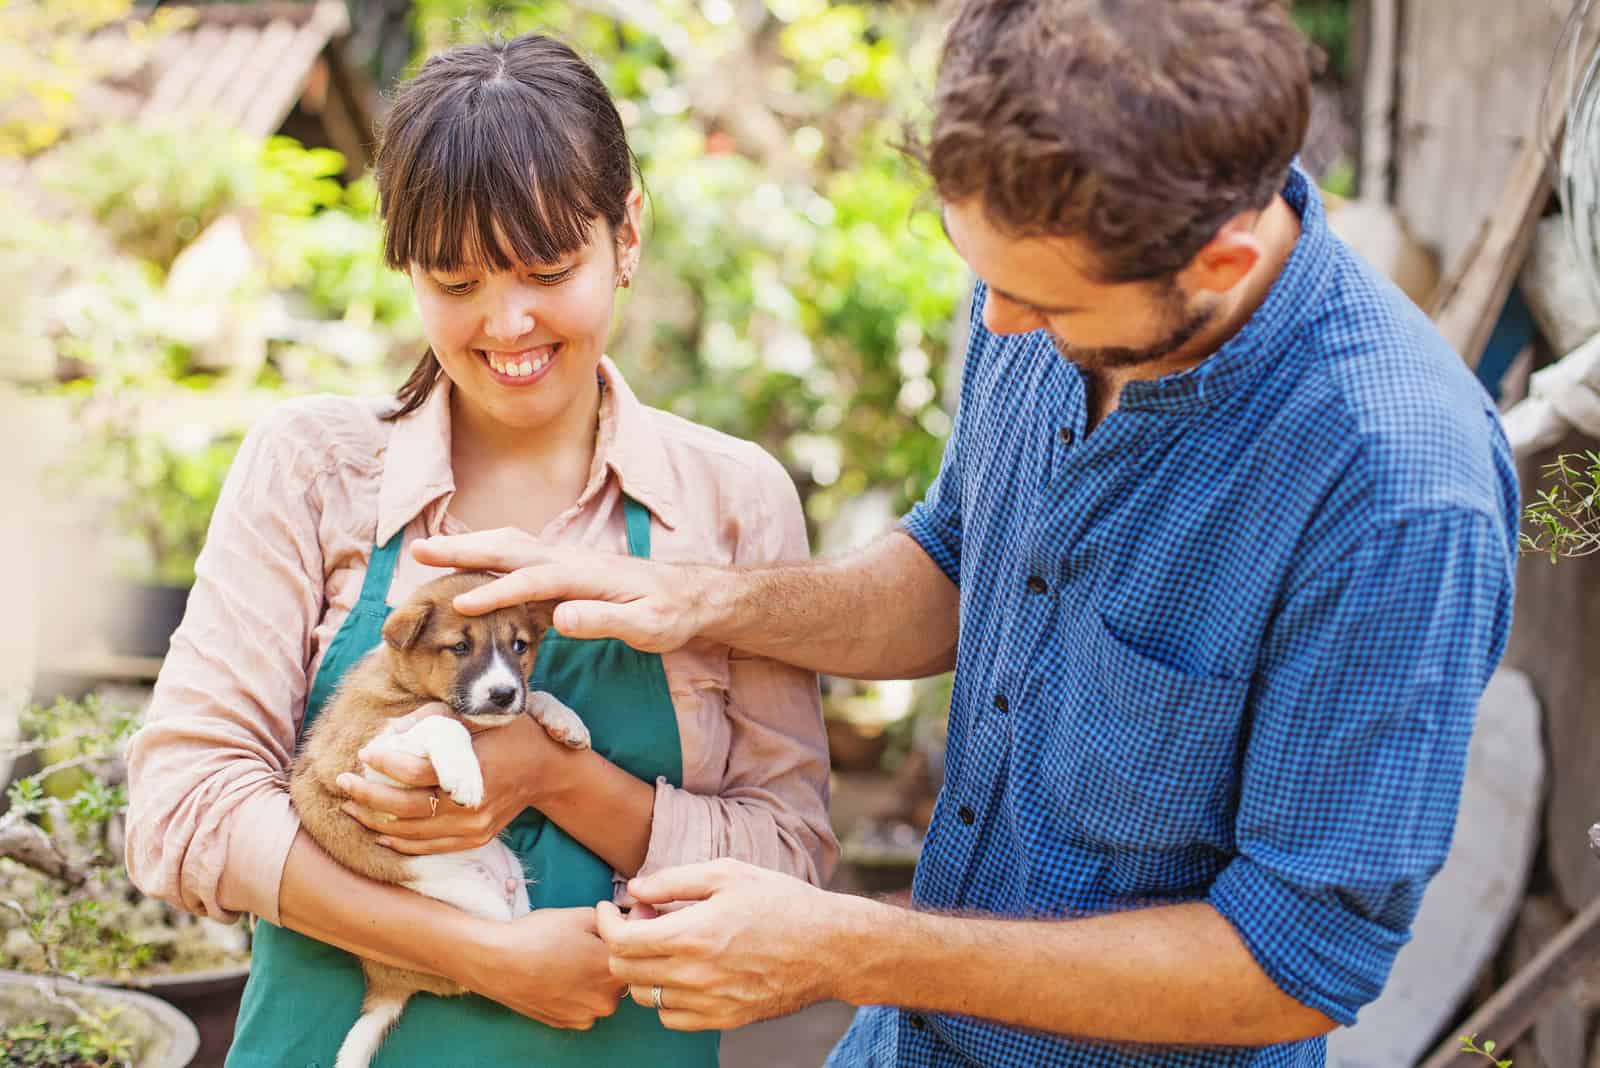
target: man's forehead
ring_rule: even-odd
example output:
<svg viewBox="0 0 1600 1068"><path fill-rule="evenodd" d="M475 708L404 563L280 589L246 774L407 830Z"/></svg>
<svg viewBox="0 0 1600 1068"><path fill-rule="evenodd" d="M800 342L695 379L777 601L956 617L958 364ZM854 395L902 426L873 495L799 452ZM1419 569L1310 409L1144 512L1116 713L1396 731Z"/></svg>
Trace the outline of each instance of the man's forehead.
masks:
<svg viewBox="0 0 1600 1068"><path fill-rule="evenodd" d="M1079 305L1061 303L1063 285L1074 289L1092 283L1083 265L1085 255L1072 238L1052 236L1020 236L1009 234L994 226L980 201L975 199L942 202L939 216L948 239L959 254L996 295L1043 312L1061 314L1083 310Z"/></svg>

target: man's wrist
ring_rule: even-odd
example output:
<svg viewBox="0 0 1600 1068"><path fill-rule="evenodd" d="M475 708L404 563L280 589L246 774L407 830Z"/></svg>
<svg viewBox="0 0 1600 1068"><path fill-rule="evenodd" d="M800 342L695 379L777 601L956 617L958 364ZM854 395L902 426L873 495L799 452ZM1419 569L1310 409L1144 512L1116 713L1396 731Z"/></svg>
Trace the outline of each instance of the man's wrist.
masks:
<svg viewBox="0 0 1600 1068"><path fill-rule="evenodd" d="M874 899L850 894L829 894L837 906L829 911L825 940L828 950L823 959L846 963L840 967L829 967L825 974L823 994L829 999L843 1001L856 1007L885 1003L879 992L878 975L897 973L893 961L899 932L907 911Z"/></svg>
<svg viewBox="0 0 1600 1068"><path fill-rule="evenodd" d="M691 602L695 633L709 640L732 646L740 631L738 618L741 576L737 570L730 568L691 565L685 567L685 586L696 593Z"/></svg>

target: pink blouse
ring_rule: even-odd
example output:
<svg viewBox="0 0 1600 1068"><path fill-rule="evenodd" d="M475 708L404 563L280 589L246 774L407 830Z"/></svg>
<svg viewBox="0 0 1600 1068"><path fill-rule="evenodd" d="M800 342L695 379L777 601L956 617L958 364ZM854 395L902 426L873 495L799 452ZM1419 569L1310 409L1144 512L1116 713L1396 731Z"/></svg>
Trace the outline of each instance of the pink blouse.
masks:
<svg viewBox="0 0 1600 1068"><path fill-rule="evenodd" d="M420 409L392 423L379 418L391 400L320 396L286 403L253 427L231 469L199 559L188 607L157 681L147 721L130 743L127 866L133 882L150 895L226 921L245 911L277 922L280 878L299 823L285 787L304 704L321 657L358 597L371 547L404 529L406 540L467 530L452 514L449 383L443 379ZM650 843L642 873L705 859L734 857L821 883L830 876L839 851L827 818L828 754L814 674L698 640L662 657L683 745L683 788L657 781ZM646 506L653 516L653 558L738 566L802 560L810 555L798 495L782 466L758 447L642 405L607 358L600 430L591 476L579 499L541 534L547 539L626 553L623 492ZM393 605L440 572L402 553L389 596Z"/></svg>

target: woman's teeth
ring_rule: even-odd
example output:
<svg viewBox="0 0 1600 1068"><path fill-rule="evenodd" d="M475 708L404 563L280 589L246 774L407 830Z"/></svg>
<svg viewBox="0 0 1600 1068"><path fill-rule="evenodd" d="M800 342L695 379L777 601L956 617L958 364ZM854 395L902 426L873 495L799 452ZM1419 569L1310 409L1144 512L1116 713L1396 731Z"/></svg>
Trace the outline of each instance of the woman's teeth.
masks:
<svg viewBox="0 0 1600 1068"><path fill-rule="evenodd" d="M534 374L550 362L554 355L554 348L542 350L542 355L533 357L526 353L518 353L508 354L485 352L485 357L492 368L502 374L513 377L525 377Z"/></svg>

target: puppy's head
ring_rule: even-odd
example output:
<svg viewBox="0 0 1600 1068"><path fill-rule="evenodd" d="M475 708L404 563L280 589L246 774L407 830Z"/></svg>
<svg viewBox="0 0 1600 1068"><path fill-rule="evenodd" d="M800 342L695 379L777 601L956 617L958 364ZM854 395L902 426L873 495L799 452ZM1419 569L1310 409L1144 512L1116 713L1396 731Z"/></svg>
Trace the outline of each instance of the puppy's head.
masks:
<svg viewBox="0 0 1600 1068"><path fill-rule="evenodd" d="M538 644L549 624L548 606L520 605L473 617L462 615L451 606L455 596L493 580L491 574L468 572L450 575L421 586L406 602L392 611L383 628L395 682L409 692L448 703L458 715L474 725L491 726L507 722L524 711Z"/></svg>

